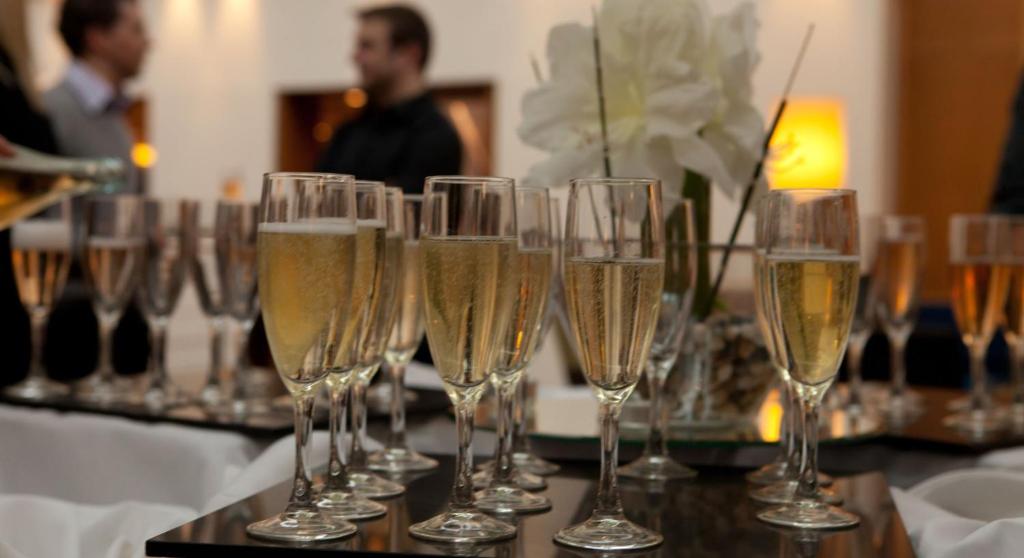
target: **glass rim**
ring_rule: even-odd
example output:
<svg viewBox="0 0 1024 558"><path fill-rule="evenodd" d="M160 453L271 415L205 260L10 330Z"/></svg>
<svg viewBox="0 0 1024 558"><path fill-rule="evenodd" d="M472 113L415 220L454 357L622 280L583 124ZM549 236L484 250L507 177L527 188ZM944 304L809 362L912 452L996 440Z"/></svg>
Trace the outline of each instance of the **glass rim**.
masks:
<svg viewBox="0 0 1024 558"><path fill-rule="evenodd" d="M322 179L329 178L345 180L355 180L354 176L349 174L333 173L307 172L278 171L268 172L263 174L264 181L280 179Z"/></svg>
<svg viewBox="0 0 1024 558"><path fill-rule="evenodd" d="M1008 214L992 213L952 213L949 218L950 222L956 221L969 222L995 221L1010 220L1017 218L1024 218L1024 216L1016 216Z"/></svg>
<svg viewBox="0 0 1024 558"><path fill-rule="evenodd" d="M533 192L540 193L540 192L547 193L550 197L550 188L543 186L516 186L516 192Z"/></svg>
<svg viewBox="0 0 1024 558"><path fill-rule="evenodd" d="M437 183L458 185L485 186L504 187L513 188L515 185L515 180L507 177L493 176L444 175L427 176L423 184L430 185Z"/></svg>
<svg viewBox="0 0 1024 558"><path fill-rule="evenodd" d="M792 195L798 193L818 194L823 197L831 196L834 197L840 197L856 195L857 191L851 188L788 188L784 189L769 189L765 195Z"/></svg>
<svg viewBox="0 0 1024 558"><path fill-rule="evenodd" d="M643 177L585 177L581 178L574 178L570 180L570 188L575 188L582 185L602 185L642 186L659 185L663 182L659 178Z"/></svg>
<svg viewBox="0 0 1024 558"><path fill-rule="evenodd" d="M408 201L412 201L423 202L423 194L409 194L403 192L403 199Z"/></svg>
<svg viewBox="0 0 1024 558"><path fill-rule="evenodd" d="M384 181L370 180L355 179L354 184L357 190L366 190L372 188L376 189L377 187L383 188L386 190L388 187Z"/></svg>

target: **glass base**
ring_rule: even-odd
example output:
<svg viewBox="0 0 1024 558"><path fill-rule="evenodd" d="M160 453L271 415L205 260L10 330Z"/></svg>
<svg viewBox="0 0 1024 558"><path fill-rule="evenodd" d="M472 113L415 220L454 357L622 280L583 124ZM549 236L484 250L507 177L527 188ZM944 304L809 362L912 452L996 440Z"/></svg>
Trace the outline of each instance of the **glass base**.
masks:
<svg viewBox="0 0 1024 558"><path fill-rule="evenodd" d="M202 388L196 398L198 402L202 405L204 409L214 410L225 404L228 399L222 388L218 385L208 385Z"/></svg>
<svg viewBox="0 0 1024 558"><path fill-rule="evenodd" d="M746 478L748 482L761 485L769 485L778 483L789 480L787 476L788 465L784 462L774 462L761 467L754 471L747 473ZM818 484L821 486L831 486L834 478L820 471L818 473Z"/></svg>
<svg viewBox="0 0 1024 558"><path fill-rule="evenodd" d="M385 515L388 507L348 491L332 490L321 490L315 503L323 514L331 519L353 520L370 519Z"/></svg>
<svg viewBox="0 0 1024 558"><path fill-rule="evenodd" d="M139 402L137 396L116 379L109 381L103 378L98 374L94 374L81 380L74 385L73 390L74 397L83 402L99 406L108 406L118 404L135 404Z"/></svg>
<svg viewBox="0 0 1024 558"><path fill-rule="evenodd" d="M970 407L972 398L970 394L966 394L949 401L946 406L948 411L956 412L967 411ZM984 409L988 409L992 408L992 398L990 393L986 392L982 400L982 405Z"/></svg>
<svg viewBox="0 0 1024 558"><path fill-rule="evenodd" d="M516 486L500 486L496 487L489 487L475 493L475 503L477 508L488 512L500 514L527 513L535 513L551 509L552 505L548 498L532 494Z"/></svg>
<svg viewBox="0 0 1024 558"><path fill-rule="evenodd" d="M679 463L669 457L660 455L644 455L630 463L618 468L618 476L645 480L660 481L691 478L697 476L697 471Z"/></svg>
<svg viewBox="0 0 1024 558"><path fill-rule="evenodd" d="M348 475L349 479L348 486L355 494L368 498L375 499L385 499L401 495L405 492L405 487L401 484L382 478L372 473L361 471L350 471Z"/></svg>
<svg viewBox="0 0 1024 558"><path fill-rule="evenodd" d="M982 436L999 432L1006 429L1008 425L1007 418L1004 413L991 409L984 409L975 411L965 410L946 417L942 423L947 427L952 428L974 436Z"/></svg>
<svg viewBox="0 0 1024 558"><path fill-rule="evenodd" d="M560 470L560 466L544 459L531 453L523 452L515 452L513 455L513 462L518 469L532 474L544 476L555 474Z"/></svg>
<svg viewBox="0 0 1024 558"><path fill-rule="evenodd" d="M357 528L354 524L341 520L327 520L320 512L300 511L282 513L276 516L248 525L245 529L250 536L271 540L295 542L309 542L339 539L353 535L357 532Z"/></svg>
<svg viewBox="0 0 1024 558"><path fill-rule="evenodd" d="M187 405L193 401L192 397L186 392L174 384L168 383L161 389L153 387L146 390L143 395L143 402L149 409L160 410Z"/></svg>
<svg viewBox="0 0 1024 558"><path fill-rule="evenodd" d="M531 491L539 491L547 488L547 483L545 479L538 475L526 472L516 468L513 475L513 481L520 489ZM474 474L472 478L474 488L479 489L483 489L489 487L492 481L493 475L492 469L481 470Z"/></svg>
<svg viewBox="0 0 1024 558"><path fill-rule="evenodd" d="M602 551L635 550L650 548L660 545L663 541L662 535L634 523L620 515L608 517L592 517L582 523L561 529L553 538L556 543L572 547Z"/></svg>
<svg viewBox="0 0 1024 558"><path fill-rule="evenodd" d="M422 522L409 526L409 534L414 537L431 541L451 543L472 543L487 542L510 539L516 537L516 528L512 525L508 524L476 511L468 510L464 511L447 511Z"/></svg>
<svg viewBox="0 0 1024 558"><path fill-rule="evenodd" d="M392 473L400 473L432 470L438 467L437 461L408 448L385 448L385 449L373 452L368 457L368 465L371 470Z"/></svg>
<svg viewBox="0 0 1024 558"><path fill-rule="evenodd" d="M792 502L797 488L797 481L785 481L750 490L747 495L754 501L766 504L787 504ZM825 503L833 505L841 505L844 499L839 494L832 490L827 488L819 487L817 494L818 499Z"/></svg>
<svg viewBox="0 0 1024 558"><path fill-rule="evenodd" d="M44 377L29 377L21 382L5 389L4 392L7 396L19 399L32 400L37 400L67 395L71 389L66 385L49 379Z"/></svg>
<svg viewBox="0 0 1024 558"><path fill-rule="evenodd" d="M770 524L786 527L792 527L802 529L841 529L854 527L860 523L860 518L856 515L834 506L820 503L798 504L792 503L761 511L757 515L758 519Z"/></svg>

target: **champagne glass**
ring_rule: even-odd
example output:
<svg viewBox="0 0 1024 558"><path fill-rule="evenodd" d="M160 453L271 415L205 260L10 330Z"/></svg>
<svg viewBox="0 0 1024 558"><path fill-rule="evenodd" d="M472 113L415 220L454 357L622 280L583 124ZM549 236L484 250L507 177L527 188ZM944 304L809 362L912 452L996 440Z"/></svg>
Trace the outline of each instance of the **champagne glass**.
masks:
<svg viewBox="0 0 1024 558"><path fill-rule="evenodd" d="M112 342L113 332L139 282L145 255L145 240L143 228L143 199L135 195L120 194L96 196L86 200L84 220L84 275L92 293L93 308L98 320L100 341L99 365L97 371L77 384L76 389L78 396L91 403L107 405L129 399L127 391L117 384L112 358Z"/></svg>
<svg viewBox="0 0 1024 558"><path fill-rule="evenodd" d="M907 415L919 410L906 386L905 347L916 320L925 262L925 223L921 217L889 215L882 218L879 224L877 254L873 271L873 301L875 315L889 339L891 360L891 386L887 401L888 413L895 422L906 421Z"/></svg>
<svg viewBox="0 0 1024 558"><path fill-rule="evenodd" d="M848 378L845 411L852 416L864 414L866 408L862 371L862 358L865 347L877 324L875 285L872 276L875 270L877 258L878 230L882 226L879 218L861 218L860 239L861 260L857 305L848 341L846 362Z"/></svg>
<svg viewBox="0 0 1024 558"><path fill-rule="evenodd" d="M218 204L215 226L216 251L223 298L224 312L235 324L235 362L230 374L233 379L233 389L228 410L239 417L265 410L255 401L250 400L245 389L247 381L246 373L249 367L249 337L259 310L259 300L257 290L257 245L260 205L238 201L226 201Z"/></svg>
<svg viewBox="0 0 1024 558"><path fill-rule="evenodd" d="M141 307L149 327L151 343L150 362L151 382L144 394L145 405L157 410L184 404L190 399L182 389L169 380L166 363L166 338L169 319L177 304L186 276L186 265L194 256L197 230L198 207L196 201L184 200L164 200L146 199L144 205L145 263L142 269L142 279L140 293Z"/></svg>
<svg viewBox="0 0 1024 558"><path fill-rule="evenodd" d="M1013 215L1010 219L1010 237L1009 246L1011 271L1009 289L1005 309L1004 336L1010 350L1013 393L1011 411L1014 426L1018 431L1024 423L1024 218Z"/></svg>
<svg viewBox="0 0 1024 558"><path fill-rule="evenodd" d="M68 275L71 258L72 231L70 201L64 200L29 218L15 223L12 227L10 235L12 264L19 297L29 317L31 328L32 354L28 377L22 381L5 389L5 393L9 396L22 399L35 400L68 394L66 385L48 379L42 359L47 320L55 302L60 296Z"/></svg>
<svg viewBox="0 0 1024 558"><path fill-rule="evenodd" d="M601 470L595 507L587 521L559 530L553 539L563 545L600 551L644 549L662 544L663 536L628 520L624 515L617 485L618 423L622 405L635 388L647 360L656 331L664 279L665 244L660 181L645 179L593 179L573 179L570 189L563 252L563 272L569 315L587 380L599 400L601 432Z"/></svg>
<svg viewBox="0 0 1024 558"><path fill-rule="evenodd" d="M964 430L976 435L982 435L1000 430L1005 426L1004 416L991 408L987 390L987 373L984 360L987 348L1003 317L1004 307L1008 296L1011 272L1010 259L1010 220L1007 216L955 214L950 219L949 253L952 275L952 299L954 315L963 341L970 354L971 393L969 407L946 418L944 423L948 426Z"/></svg>
<svg viewBox="0 0 1024 558"><path fill-rule="evenodd" d="M342 538L354 534L358 529L347 521L323 516L313 502L308 449L312 430L312 415L315 395L326 377L335 351L342 350L340 333L352 320L349 308L356 252L354 184L351 176L308 173L271 173L264 176L263 193L259 211L258 250L259 295L269 344L277 370L294 401L296 447L296 464L291 497L285 511L273 517L248 525L247 532L252 536L274 540L304 542Z"/></svg>
<svg viewBox="0 0 1024 558"><path fill-rule="evenodd" d="M641 457L620 468L618 472L621 476L654 481L695 477L696 471L677 462L668 455L666 435L669 411L664 401L666 382L679 354L690 314L696 277L696 252L693 248L695 237L691 202L675 194L662 191L662 198L666 248L664 280L656 328L645 372L649 390L649 434Z"/></svg>
<svg viewBox="0 0 1024 558"><path fill-rule="evenodd" d="M421 343L424 334L419 257L420 218L422 207L422 195L407 195L403 197L403 209L404 243L397 313L384 356L388 364L390 391L390 430L386 445L383 449L370 454L368 461L369 469L397 473L432 470L438 466L437 461L422 455L409 447L406 441L404 383L405 369Z"/></svg>
<svg viewBox="0 0 1024 558"><path fill-rule="evenodd" d="M553 265L549 197L548 189L519 187L515 191L518 250L512 272L518 284L510 318L511 322L499 346L499 354L494 371L490 378L498 397L497 411L498 415L497 436L494 465L488 486L476 494L477 508L496 513L515 513L543 511L551 507L550 499L527 492L516 483L516 467L512 459L512 439L515 394L536 347L548 301Z"/></svg>
<svg viewBox="0 0 1024 558"><path fill-rule="evenodd" d="M446 510L440 514L408 528L412 536L437 542L463 544L479 543L512 538L516 533L515 527L479 512L474 505L471 446L475 411L488 379L498 364L503 340L512 320L512 313L518 282L514 269L517 251L515 192L513 181L508 178L441 176L427 178L425 186L420 248L425 327L433 360L455 409L458 446L456 457L456 476Z"/></svg>
<svg viewBox="0 0 1024 558"><path fill-rule="evenodd" d="M776 525L806 529L843 528L859 524L859 516L823 502L818 493L817 463L819 406L825 393L834 380L844 355L858 295L859 257L856 194L851 190L780 190L769 193L763 266L770 284L770 314L779 350L784 350L786 369L794 385L803 414L803 453L796 492L790 502L758 512L760 520Z"/></svg>
<svg viewBox="0 0 1024 558"><path fill-rule="evenodd" d="M215 411L223 407L227 402L226 394L221 384L221 376L223 364L223 349L226 324L223 296L223 281L219 271L215 233L216 225L216 216L220 213L218 206L225 202L218 202L217 206L208 207L213 211L200 210L200 226L197 235L196 249L190 262L190 271L197 293L202 311L209 321L210 337L210 366L205 384L199 392L198 399L206 409ZM209 220L204 223L204 217L207 213L211 214Z"/></svg>
<svg viewBox="0 0 1024 558"><path fill-rule="evenodd" d="M384 187L383 203L373 208L380 211L379 218L372 220L370 216L360 214L361 218L374 225L371 229L372 236L363 236L373 242L366 261L372 266L367 294L368 305L362 319L362 325L356 333L355 349L357 353L350 389L353 430L348 467L348 485L358 494L372 498L389 498L405 492L404 485L380 477L368 469L366 446L367 411L366 400L367 388L383 361L385 348L388 341L398 308L398 287L401 280L402 259L404 244L402 198L401 189ZM372 183L376 187L383 187L383 183ZM362 183L357 181L357 194Z"/></svg>

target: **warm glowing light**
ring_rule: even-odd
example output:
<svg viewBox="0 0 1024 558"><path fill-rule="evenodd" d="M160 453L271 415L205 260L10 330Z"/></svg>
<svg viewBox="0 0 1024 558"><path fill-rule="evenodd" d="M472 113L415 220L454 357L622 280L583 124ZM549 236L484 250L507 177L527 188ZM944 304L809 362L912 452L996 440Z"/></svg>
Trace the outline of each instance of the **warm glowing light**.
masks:
<svg viewBox="0 0 1024 558"><path fill-rule="evenodd" d="M366 105L367 101L367 95L363 89L353 87L355 88L350 88L345 91L343 97L344 102L349 108L358 109Z"/></svg>
<svg viewBox="0 0 1024 558"><path fill-rule="evenodd" d="M847 154L843 103L836 99L790 99L771 143L772 155L768 169L770 186L774 188L838 188L844 185Z"/></svg>
<svg viewBox="0 0 1024 558"><path fill-rule="evenodd" d="M333 134L333 129L327 122L321 121L315 124L313 128L313 136L316 141L320 143L325 143L329 141Z"/></svg>
<svg viewBox="0 0 1024 558"><path fill-rule="evenodd" d="M243 185L240 179L236 177L231 177L226 180L223 185L221 194L223 199L230 200L239 200L243 199L244 191Z"/></svg>
<svg viewBox="0 0 1024 558"><path fill-rule="evenodd" d="M778 389L773 389L769 394L759 410L757 425L761 438L768 442L774 442L780 440L781 430L781 423L783 416L783 408L780 401L780 394Z"/></svg>
<svg viewBox="0 0 1024 558"><path fill-rule="evenodd" d="M143 169L152 167L158 161L158 154L156 149L150 144L143 142L139 142L134 144L131 150L131 159L136 166Z"/></svg>

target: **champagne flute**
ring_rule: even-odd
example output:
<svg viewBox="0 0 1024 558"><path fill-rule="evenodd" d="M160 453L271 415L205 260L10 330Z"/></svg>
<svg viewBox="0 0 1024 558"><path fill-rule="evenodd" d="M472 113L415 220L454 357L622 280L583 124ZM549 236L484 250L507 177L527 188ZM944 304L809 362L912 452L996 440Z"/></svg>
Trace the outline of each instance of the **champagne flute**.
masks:
<svg viewBox="0 0 1024 558"><path fill-rule="evenodd" d="M916 321L925 262L925 223L921 217L889 215L881 218L876 260L873 270L873 298L874 311L889 340L891 360L891 388L887 399L888 415L897 423L904 422L909 414L919 411L919 404L915 405L913 396L906 388L905 346Z"/></svg>
<svg viewBox="0 0 1024 558"><path fill-rule="evenodd" d="M235 362L230 374L233 379L233 391L227 410L239 417L265 410L255 401L251 401L246 391L247 378L246 373L249 367L249 337L259 311L259 299L257 289L257 246L260 205L238 201L226 201L218 204L215 226L215 237L218 269L221 280L224 313L235 323Z"/></svg>
<svg viewBox="0 0 1024 558"><path fill-rule="evenodd" d="M857 304L849 336L846 361L848 378L845 410L850 416L865 414L866 407L862 373L862 358L865 347L877 324L876 297L875 289L877 284L873 279L877 260L876 251L878 240L878 230L882 226L879 218L862 218L860 228L860 246L861 254L860 275Z"/></svg>
<svg viewBox="0 0 1024 558"><path fill-rule="evenodd" d="M296 456L293 489L287 509L276 516L248 525L246 530L252 536L274 540L304 542L342 538L354 534L358 529L347 521L323 516L313 502L310 472L309 451L315 395L326 376L335 351L343 350L340 333L352 320L349 309L356 249L354 184L351 176L307 173L271 173L264 176L263 193L259 211L258 252L259 294L269 344L279 375L294 401Z"/></svg>
<svg viewBox="0 0 1024 558"><path fill-rule="evenodd" d="M372 498L389 498L405 492L404 485L382 478L369 470L367 461L366 440L367 417L366 390L383 361L385 348L388 341L398 308L398 287L401 279L404 245L402 195L400 188L384 188L384 204L380 206L379 227L373 228L373 257L369 260L373 266L372 280L368 294L368 306L355 342L356 358L355 372L350 385L352 428L351 444L348 468L348 485L355 493ZM357 194L362 183L357 181Z"/></svg>
<svg viewBox="0 0 1024 558"><path fill-rule="evenodd" d="M64 395L69 391L66 385L51 380L47 377L42 357L48 317L65 284L70 268L72 236L70 201L64 200L27 219L14 223L10 235L12 264L19 297L29 317L31 328L32 354L28 376L22 381L5 389L5 393L9 396L22 399L35 400Z"/></svg>
<svg viewBox="0 0 1024 558"><path fill-rule="evenodd" d="M438 542L462 544L480 543L515 537L515 527L479 512L474 505L471 447L475 409L489 378L499 361L501 346L510 323L518 282L514 269L517 251L515 192L513 180L507 178L439 176L427 178L425 186L420 248L425 327L433 360L455 409L458 446L456 457L456 476L446 510L440 514L408 528L411 536Z"/></svg>
<svg viewBox="0 0 1024 558"><path fill-rule="evenodd" d="M765 228L764 272L770 283L770 315L778 346L784 352L787 371L795 388L803 414L803 453L796 492L790 502L758 512L760 520L776 525L806 529L844 528L859 524L859 516L823 502L818 493L817 463L819 406L825 393L835 379L845 351L856 305L860 270L856 194L851 190L779 190L771 192Z"/></svg>
<svg viewBox="0 0 1024 558"><path fill-rule="evenodd" d="M227 394L220 383L223 364L223 349L226 324L223 296L223 282L219 272L215 235L216 217L219 213L218 207L222 202L218 202L217 206L212 206L211 219L200 226L197 236L196 248L190 263L190 271L197 293L202 311L209 321L210 335L210 366L205 384L199 392L198 399L207 410L215 411L223 407L227 402ZM207 212L201 208L200 222L203 223L203 217Z"/></svg>
<svg viewBox="0 0 1024 558"><path fill-rule="evenodd" d="M517 187L515 191L518 250L513 270L518 284L511 315L511 323L502 339L495 369L490 379L498 396L497 442L493 467L487 487L476 494L477 508L496 513L518 513L544 511L552 506L548 498L528 493L516 483L516 467L512 459L512 442L515 395L536 347L549 298L553 263L550 224L549 192L546 188Z"/></svg>
<svg viewBox="0 0 1024 558"><path fill-rule="evenodd" d="M143 229L143 199L137 195L120 194L96 196L86 200L84 220L85 238L83 272L92 293L93 308L99 323L100 350L98 370L75 385L77 395L86 401L101 405L107 405L129 399L127 391L117 384L112 357L112 344L113 332L139 282L145 255L145 239Z"/></svg>
<svg viewBox="0 0 1024 558"><path fill-rule="evenodd" d="M987 390L987 373L984 360L987 348L1003 317L1004 307L1008 296L1011 272L1009 247L1011 230L1009 218L1005 216L955 214L950 219L949 253L952 275L952 301L954 314L962 339L970 354L971 394L969 407L946 418L943 422L948 426L964 430L976 435L983 435L1000 430L1005 426L1004 415L992 409Z"/></svg>
<svg viewBox="0 0 1024 558"><path fill-rule="evenodd" d="M563 272L569 315L587 380L599 400L601 432L601 470L595 507L587 521L559 530L553 539L563 545L600 551L644 549L662 544L663 536L628 520L624 515L617 485L618 421L623 403L633 391L643 371L656 332L663 285L665 245L660 181L647 179L573 179L570 189L563 252Z"/></svg>
<svg viewBox="0 0 1024 558"><path fill-rule="evenodd" d="M1011 407L1011 413L1015 429L1019 430L1024 423L1024 218L1013 215L1010 219L1010 237L1009 246L1011 271L1010 285L1005 308L1004 334L1010 353L1013 396Z"/></svg>
<svg viewBox="0 0 1024 558"><path fill-rule="evenodd" d="M405 369L421 343L424 334L419 257L420 218L422 207L422 195L407 195L403 197L403 209L404 243L397 313L385 353L385 359L388 364L390 391L390 430L386 446L381 450L371 453L368 459L369 469L397 473L432 470L438 466L437 461L422 455L409 447L406 441L404 383Z"/></svg>
<svg viewBox="0 0 1024 558"><path fill-rule="evenodd" d="M164 200L146 199L144 203L145 264L142 269L142 279L140 293L141 307L149 327L151 343L150 362L151 381L143 397L145 404L155 410L181 405L190 399L181 388L171 382L168 376L166 361L166 338L169 319L177 304L186 276L186 263L192 260L195 251L198 211L197 202L188 200Z"/></svg>
<svg viewBox="0 0 1024 558"><path fill-rule="evenodd" d="M696 471L677 462L668 455L666 435L669 411L664 402L666 382L679 354L690 314L696 277L696 251L693 247L695 237L691 202L675 194L662 191L666 249L664 279L656 328L645 372L649 390L649 433L642 456L618 470L621 476L654 481L696 477Z"/></svg>

